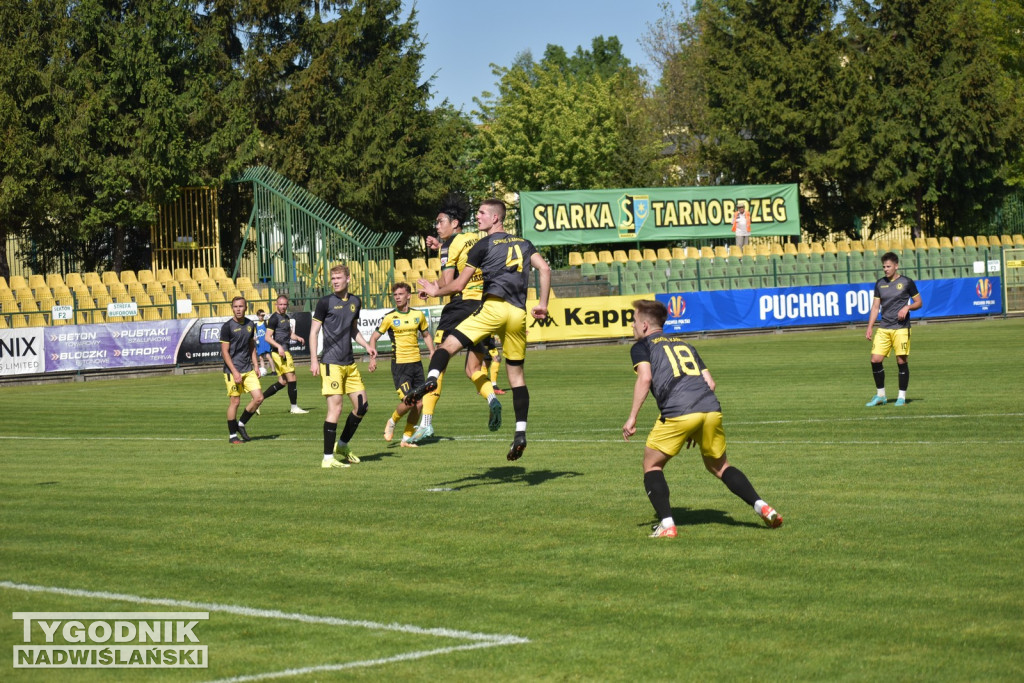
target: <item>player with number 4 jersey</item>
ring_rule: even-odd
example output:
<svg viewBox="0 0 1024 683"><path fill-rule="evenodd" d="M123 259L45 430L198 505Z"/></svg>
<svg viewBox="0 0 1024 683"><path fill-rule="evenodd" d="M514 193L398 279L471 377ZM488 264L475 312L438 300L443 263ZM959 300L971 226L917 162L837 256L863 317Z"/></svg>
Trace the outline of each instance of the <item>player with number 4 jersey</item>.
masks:
<svg viewBox="0 0 1024 683"><path fill-rule="evenodd" d="M758 495L745 475L727 461L721 407L714 390L715 382L696 349L679 335L667 334L662 329L668 314L665 305L658 301L638 300L634 302L633 330L636 341L630 353L636 375L631 412L621 431L626 442L636 433L637 416L649 392L655 397L660 415L645 444L643 465L645 490L659 520L651 537L676 537L677 531L670 503L669 488L663 472L664 466L684 447L698 446L707 470L716 476L736 495L750 505L767 526L774 528L782 525L782 517Z"/></svg>

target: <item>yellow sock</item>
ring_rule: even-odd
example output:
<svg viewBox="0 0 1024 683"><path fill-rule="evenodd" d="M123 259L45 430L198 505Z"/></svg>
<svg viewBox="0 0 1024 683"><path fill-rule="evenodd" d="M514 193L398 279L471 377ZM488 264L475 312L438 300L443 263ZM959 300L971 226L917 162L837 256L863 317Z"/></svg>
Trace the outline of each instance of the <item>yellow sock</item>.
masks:
<svg viewBox="0 0 1024 683"><path fill-rule="evenodd" d="M410 438L414 433L416 429L417 421L407 421L406 425L403 431L403 437L406 439Z"/></svg>
<svg viewBox="0 0 1024 683"><path fill-rule="evenodd" d="M490 368L490 380L493 385L497 385L498 374L500 369L500 362L496 361L491 361Z"/></svg>
<svg viewBox="0 0 1024 683"><path fill-rule="evenodd" d="M396 409L392 414L391 419L393 423L397 424L400 418L400 416Z"/></svg>
<svg viewBox="0 0 1024 683"><path fill-rule="evenodd" d="M426 394L423 398L423 414L429 415L433 415L437 403L441 396L442 384L444 373L441 373L437 378L437 389L433 392Z"/></svg>
<svg viewBox="0 0 1024 683"><path fill-rule="evenodd" d="M494 393L487 370L480 369L473 375L471 379L480 395L486 399L492 394Z"/></svg>

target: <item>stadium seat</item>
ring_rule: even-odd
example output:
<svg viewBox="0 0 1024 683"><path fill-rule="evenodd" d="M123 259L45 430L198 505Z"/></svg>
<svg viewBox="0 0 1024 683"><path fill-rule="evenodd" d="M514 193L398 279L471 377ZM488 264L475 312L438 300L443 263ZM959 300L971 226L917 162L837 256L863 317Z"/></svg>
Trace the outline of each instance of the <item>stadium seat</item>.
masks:
<svg viewBox="0 0 1024 683"><path fill-rule="evenodd" d="M33 274L28 276L28 287L33 290L49 289L45 278L41 275L37 274Z"/></svg>
<svg viewBox="0 0 1024 683"><path fill-rule="evenodd" d="M1013 247L1014 243L1013 238L1007 234L1002 234L1000 238L1001 245L1005 247Z"/></svg>
<svg viewBox="0 0 1024 683"><path fill-rule="evenodd" d="M659 258L656 250L648 248L644 248L642 251L642 259L646 261L655 261Z"/></svg>
<svg viewBox="0 0 1024 683"><path fill-rule="evenodd" d="M201 281L211 279L204 266L194 266L191 273L193 279L196 281Z"/></svg>
<svg viewBox="0 0 1024 683"><path fill-rule="evenodd" d="M624 263L630 260L625 250L612 250L612 258L614 262Z"/></svg>
<svg viewBox="0 0 1024 683"><path fill-rule="evenodd" d="M673 258L672 254L670 249L666 248L659 248L656 252L656 260L669 261Z"/></svg>
<svg viewBox="0 0 1024 683"><path fill-rule="evenodd" d="M835 246L837 253L850 253L851 249L849 241L843 241L835 244Z"/></svg>
<svg viewBox="0 0 1024 683"><path fill-rule="evenodd" d="M583 261L592 265L593 265L599 262L598 256L596 252L592 251L585 251L582 253Z"/></svg>
<svg viewBox="0 0 1024 683"><path fill-rule="evenodd" d="M599 262L606 263L610 264L614 262L611 250L602 250L598 252L598 258Z"/></svg>
<svg viewBox="0 0 1024 683"><path fill-rule="evenodd" d="M639 262L644 260L642 252L638 249L629 249L627 252L627 260L635 262Z"/></svg>
<svg viewBox="0 0 1024 683"><path fill-rule="evenodd" d="M425 259L417 257L412 259L410 265L411 265L411 269L421 271L428 270L428 265Z"/></svg>
<svg viewBox="0 0 1024 683"><path fill-rule="evenodd" d="M568 265L571 267L577 267L583 265L583 256L581 252L570 251L568 255Z"/></svg>
<svg viewBox="0 0 1024 683"><path fill-rule="evenodd" d="M13 291L15 290L28 288L28 283L25 277L20 275L12 275L9 279L8 288Z"/></svg>
<svg viewBox="0 0 1024 683"><path fill-rule="evenodd" d="M427 260L428 269L434 271L440 272L441 268L441 262L439 257L432 257Z"/></svg>
<svg viewBox="0 0 1024 683"><path fill-rule="evenodd" d="M1024 234L1015 234L1011 236L1013 246L1020 247L1024 247Z"/></svg>
<svg viewBox="0 0 1024 683"><path fill-rule="evenodd" d="M949 237L943 236L938 239L938 245L940 249L943 248L952 249L953 245Z"/></svg>

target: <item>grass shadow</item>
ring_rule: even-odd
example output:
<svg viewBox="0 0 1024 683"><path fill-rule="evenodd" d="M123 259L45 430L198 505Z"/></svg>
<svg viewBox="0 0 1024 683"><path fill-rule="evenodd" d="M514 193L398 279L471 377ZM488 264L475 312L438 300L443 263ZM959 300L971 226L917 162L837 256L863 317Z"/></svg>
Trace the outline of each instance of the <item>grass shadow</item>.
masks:
<svg viewBox="0 0 1024 683"><path fill-rule="evenodd" d="M672 515L678 527L684 527L711 524L758 528L765 528L763 524L753 521L743 521L735 519L726 511L711 509L692 509L681 507L672 507ZM638 526L651 528L657 524L659 520L653 519L651 521L638 524Z"/></svg>
<svg viewBox="0 0 1024 683"><path fill-rule="evenodd" d="M556 479L583 476L580 472L544 470L527 470L523 467L517 466L500 466L490 468L483 472L448 481L440 482L434 486L459 490L481 486L486 486L506 484L525 484L529 486L536 486Z"/></svg>

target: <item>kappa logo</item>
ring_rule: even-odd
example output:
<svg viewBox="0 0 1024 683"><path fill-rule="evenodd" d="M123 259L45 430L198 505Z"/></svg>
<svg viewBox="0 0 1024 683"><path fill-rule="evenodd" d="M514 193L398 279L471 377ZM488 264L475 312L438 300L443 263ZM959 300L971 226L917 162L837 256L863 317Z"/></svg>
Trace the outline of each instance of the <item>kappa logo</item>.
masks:
<svg viewBox="0 0 1024 683"><path fill-rule="evenodd" d="M669 316L673 318L678 318L684 315L686 308L686 302L683 296L679 295L673 295L669 301L668 307Z"/></svg>
<svg viewBox="0 0 1024 683"><path fill-rule="evenodd" d="M559 325L552 316L546 316L545 318L541 319L534 318L530 326L531 327L540 327L544 328L553 327L558 327Z"/></svg>
<svg viewBox="0 0 1024 683"><path fill-rule="evenodd" d="M992 293L992 286L991 281L987 278L980 278L976 285L976 292L979 298L984 299L988 299Z"/></svg>

